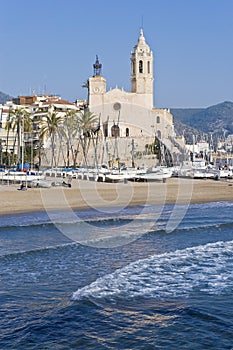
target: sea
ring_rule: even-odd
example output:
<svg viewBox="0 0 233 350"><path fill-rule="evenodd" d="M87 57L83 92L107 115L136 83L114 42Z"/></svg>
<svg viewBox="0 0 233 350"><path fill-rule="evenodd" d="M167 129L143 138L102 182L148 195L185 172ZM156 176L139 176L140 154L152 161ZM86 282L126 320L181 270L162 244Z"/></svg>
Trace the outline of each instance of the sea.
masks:
<svg viewBox="0 0 233 350"><path fill-rule="evenodd" d="M135 206L120 208L93 209L69 212L40 212L0 216L0 349L32 350L52 349L118 349L176 349L208 349L222 350L233 349L233 203L225 202L216 202L204 204L149 206Z"/></svg>

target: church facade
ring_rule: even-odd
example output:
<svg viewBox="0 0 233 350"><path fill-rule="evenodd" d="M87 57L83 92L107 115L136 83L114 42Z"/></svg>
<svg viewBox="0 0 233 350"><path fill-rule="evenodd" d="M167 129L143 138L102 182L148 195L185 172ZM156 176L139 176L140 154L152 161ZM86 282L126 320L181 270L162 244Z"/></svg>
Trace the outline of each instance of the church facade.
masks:
<svg viewBox="0 0 233 350"><path fill-rule="evenodd" d="M122 159L127 156L126 155L127 142L133 139L141 153L147 144L154 142L155 138L161 142L171 153L177 150L173 141L176 137L174 130L173 117L168 109L159 109L153 106L154 92L153 61L153 53L146 41L141 28L138 41L131 53L131 91L127 92L122 89L116 88L107 91L106 84L106 80L101 74L101 65L96 56L96 61L94 65L94 75L88 79L88 101L90 111L100 117L100 123L104 138L109 141L113 138L116 145L116 137L118 140L117 156ZM111 150L111 146L109 153L111 157L115 156Z"/></svg>

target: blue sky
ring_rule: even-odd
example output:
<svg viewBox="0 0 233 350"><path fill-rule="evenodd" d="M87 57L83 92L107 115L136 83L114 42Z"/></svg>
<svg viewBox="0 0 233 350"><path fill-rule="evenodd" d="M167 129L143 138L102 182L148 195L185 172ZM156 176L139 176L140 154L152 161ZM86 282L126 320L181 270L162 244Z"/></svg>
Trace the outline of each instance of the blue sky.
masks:
<svg viewBox="0 0 233 350"><path fill-rule="evenodd" d="M108 88L117 86L130 92L130 53L138 39L140 28L143 22L144 35L154 54L154 105L161 108L184 107L205 107L225 101L233 101L233 0L119 0L115 1L101 0L94 1L90 0L0 0L1 17L0 26L0 90L14 96L31 94L33 91L39 94L45 91L52 94L59 94L62 98L73 101L87 97L87 90L81 86L93 73L92 67L97 53L103 66L102 74L107 80Z"/></svg>

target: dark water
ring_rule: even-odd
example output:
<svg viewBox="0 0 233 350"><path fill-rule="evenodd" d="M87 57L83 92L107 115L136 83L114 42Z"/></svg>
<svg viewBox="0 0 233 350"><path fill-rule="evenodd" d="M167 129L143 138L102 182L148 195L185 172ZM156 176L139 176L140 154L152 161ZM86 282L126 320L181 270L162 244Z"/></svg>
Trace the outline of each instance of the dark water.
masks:
<svg viewBox="0 0 233 350"><path fill-rule="evenodd" d="M48 216L42 213L0 217L0 349L160 349L233 349L233 203L210 203L199 205L192 205L188 208L167 206L163 208L155 207L141 207L127 208L122 211L117 210L110 213L98 211L85 211L78 213L52 213Z"/></svg>

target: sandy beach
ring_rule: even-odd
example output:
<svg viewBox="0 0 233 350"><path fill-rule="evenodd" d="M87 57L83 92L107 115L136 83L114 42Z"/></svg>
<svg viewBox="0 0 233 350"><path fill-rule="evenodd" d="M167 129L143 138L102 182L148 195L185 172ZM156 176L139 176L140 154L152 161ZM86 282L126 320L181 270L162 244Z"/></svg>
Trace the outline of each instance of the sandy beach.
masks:
<svg viewBox="0 0 233 350"><path fill-rule="evenodd" d="M18 191L19 185L0 185L0 215L26 212L55 210L79 210L89 208L114 207L121 206L123 207L136 205L157 204L161 205L168 204L179 204L200 203L222 201L233 201L233 180L224 180L220 181L208 180L196 180L175 178L171 178L165 183L138 183L128 182L127 184L121 183L101 183L79 180L73 180L71 188L59 187L53 187L48 189L30 188L26 191Z"/></svg>

